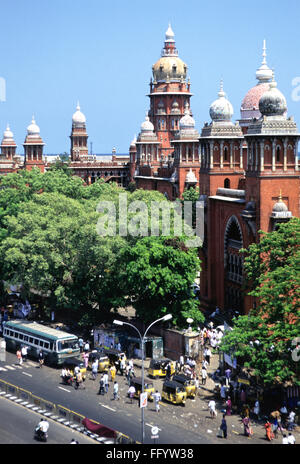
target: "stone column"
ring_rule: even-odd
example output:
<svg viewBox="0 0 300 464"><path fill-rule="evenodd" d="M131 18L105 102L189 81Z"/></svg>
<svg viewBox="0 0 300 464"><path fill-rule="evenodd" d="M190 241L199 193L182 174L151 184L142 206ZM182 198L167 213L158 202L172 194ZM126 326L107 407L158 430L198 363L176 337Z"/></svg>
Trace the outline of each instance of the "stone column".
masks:
<svg viewBox="0 0 300 464"><path fill-rule="evenodd" d="M243 169L243 140L241 140L240 145L240 169Z"/></svg>
<svg viewBox="0 0 300 464"><path fill-rule="evenodd" d="M224 143L223 139L220 143L220 168L223 169L223 149Z"/></svg>
<svg viewBox="0 0 300 464"><path fill-rule="evenodd" d="M289 138L285 137L283 145L284 145L284 165L283 167L284 171L287 171L287 151L288 139Z"/></svg>
<svg viewBox="0 0 300 464"><path fill-rule="evenodd" d="M298 139L296 139L295 142L294 155L295 153L295 170L298 171Z"/></svg>
<svg viewBox="0 0 300 464"><path fill-rule="evenodd" d="M275 138L272 142L272 171L275 171L276 170L275 155L276 144L276 140Z"/></svg>
<svg viewBox="0 0 300 464"><path fill-rule="evenodd" d="M259 146L260 144L260 167L261 171L264 171L264 140L260 141Z"/></svg>
<svg viewBox="0 0 300 464"><path fill-rule="evenodd" d="M213 169L214 165L213 160L213 147L214 143L211 141L209 142L210 154L210 169Z"/></svg>

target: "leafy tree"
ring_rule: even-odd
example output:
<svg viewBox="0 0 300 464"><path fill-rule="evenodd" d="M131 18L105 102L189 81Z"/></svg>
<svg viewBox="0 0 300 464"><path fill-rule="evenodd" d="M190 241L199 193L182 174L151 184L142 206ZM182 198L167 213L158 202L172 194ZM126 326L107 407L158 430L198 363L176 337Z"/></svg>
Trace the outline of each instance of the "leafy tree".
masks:
<svg viewBox="0 0 300 464"><path fill-rule="evenodd" d="M204 317L199 308L191 288L200 266L195 249L188 249L180 238L146 237L137 241L135 246L124 248L122 255L123 270L126 270L126 287L131 297L131 301L137 312L138 317L147 322L172 312L174 322L178 327L186 324L186 318L191 317L197 322L203 321Z"/></svg>
<svg viewBox="0 0 300 464"><path fill-rule="evenodd" d="M233 330L224 337L222 347L223 351L232 352L243 360L246 366L252 368L257 376L266 384L290 382L300 385L297 363L292 355L295 348L294 343L300 332L300 316L299 312L300 290L300 252L299 248L300 228L300 220L296 218L279 226L277 230L270 233L260 232L262 236L259 243L250 245L248 250L242 250L245 254L245 270L247 274L247 282L250 288L250 294L258 298L259 304L250 311L249 315L238 318L235 322Z"/></svg>

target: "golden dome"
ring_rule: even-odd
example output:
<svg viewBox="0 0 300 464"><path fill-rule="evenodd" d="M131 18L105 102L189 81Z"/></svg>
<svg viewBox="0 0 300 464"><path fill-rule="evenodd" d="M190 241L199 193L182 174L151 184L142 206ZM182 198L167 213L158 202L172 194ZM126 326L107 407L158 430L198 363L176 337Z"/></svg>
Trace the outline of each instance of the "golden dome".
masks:
<svg viewBox="0 0 300 464"><path fill-rule="evenodd" d="M175 80L180 80L181 78L185 79L187 74L187 65L179 58L175 56L163 56L154 64L152 68L154 80L159 81L166 81L169 77L170 81Z"/></svg>

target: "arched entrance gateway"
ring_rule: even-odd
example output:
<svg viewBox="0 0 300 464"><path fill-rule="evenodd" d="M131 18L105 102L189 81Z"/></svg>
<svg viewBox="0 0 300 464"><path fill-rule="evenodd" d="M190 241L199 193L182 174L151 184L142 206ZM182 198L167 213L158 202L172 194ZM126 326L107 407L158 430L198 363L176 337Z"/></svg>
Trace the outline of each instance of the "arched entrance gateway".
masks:
<svg viewBox="0 0 300 464"><path fill-rule="evenodd" d="M239 311L242 315L243 311L243 295L242 291L243 275L243 258L240 253L240 249L243 248L243 239L242 230L237 217L233 215L229 219L226 225L224 237L224 308L227 312L228 310Z"/></svg>

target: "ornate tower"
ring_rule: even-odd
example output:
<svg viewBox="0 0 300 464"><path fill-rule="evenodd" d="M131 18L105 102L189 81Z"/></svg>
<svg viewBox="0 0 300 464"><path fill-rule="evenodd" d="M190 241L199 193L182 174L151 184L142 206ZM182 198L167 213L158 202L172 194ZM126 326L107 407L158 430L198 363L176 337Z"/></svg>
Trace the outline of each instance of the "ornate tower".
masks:
<svg viewBox="0 0 300 464"><path fill-rule="evenodd" d="M292 117L287 117L287 106L285 97L278 89L273 74L273 81L268 85L268 89L259 100L259 110L262 116L257 120L252 121L245 136L248 145L246 175L246 199L248 203L243 214L243 218L254 234L260 229L267 231L273 230L277 213L287 212L292 214L280 214L280 218L295 216L299 217L299 197L300 189L298 159L298 143L300 136L295 122ZM275 209L284 204L284 209ZM249 210L253 211L249 219ZM280 190L280 201L277 202ZM277 206L273 209L275 201Z"/></svg>
<svg viewBox="0 0 300 464"><path fill-rule="evenodd" d="M7 127L5 131L4 132L2 142L0 146L1 150L1 157L6 160L13 160L16 154L16 150L17 146L14 140L14 137L12 132L8 124Z"/></svg>
<svg viewBox="0 0 300 464"><path fill-rule="evenodd" d="M149 116L160 144L159 149L159 158L163 155L167 158L173 153L174 149L171 143L175 133L179 128L179 120L183 117L186 103L189 105L191 95L190 90L190 83L186 82L187 70L187 66L178 56L178 52L175 46L174 33L169 25L165 35L164 47L161 54L161 58L152 66L153 80L150 81L150 105Z"/></svg>
<svg viewBox="0 0 300 464"><path fill-rule="evenodd" d="M205 123L201 133L200 141L201 151L200 190L200 194L207 196L215 195L218 188L227 188L236 189L240 188L240 179L243 174L244 170L243 134L238 122L234 124L231 120L233 115L233 108L223 89L223 81L221 81L218 97L211 105L209 111L211 119L211 124Z"/></svg>
<svg viewBox="0 0 300 464"><path fill-rule="evenodd" d="M76 112L73 114L72 121L72 129L70 137L71 141L71 161L77 161L84 160L88 155L88 136L86 130L86 118L84 114L80 110L79 101L76 108Z"/></svg>
<svg viewBox="0 0 300 464"><path fill-rule="evenodd" d="M31 123L27 128L27 133L24 144L23 143L24 149L24 166L26 170L30 170L34 167L38 167L43 173L45 169L45 163L43 157L43 148L45 144L42 139L40 135L40 129L38 125L37 125L33 115Z"/></svg>

